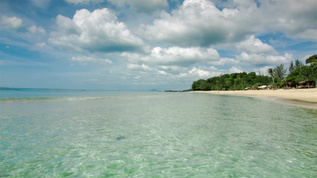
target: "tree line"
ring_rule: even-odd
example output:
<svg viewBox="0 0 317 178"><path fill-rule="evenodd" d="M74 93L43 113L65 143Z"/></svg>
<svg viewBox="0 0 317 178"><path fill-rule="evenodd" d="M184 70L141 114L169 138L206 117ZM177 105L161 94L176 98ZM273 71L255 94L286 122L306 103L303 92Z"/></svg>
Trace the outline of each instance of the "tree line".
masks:
<svg viewBox="0 0 317 178"><path fill-rule="evenodd" d="M247 72L238 73L226 74L210 78L205 80L201 79L193 82L192 86L192 90L233 90L256 89L262 85L271 85L277 88L288 86L289 87L294 87L300 84L300 82L307 81L317 81L317 54L310 57L306 60L306 66L301 61L297 60L291 62L288 69L282 64L273 68L268 69L268 74L271 76L258 75L254 72L246 73ZM289 71L289 75L286 75L288 72Z"/></svg>
<svg viewBox="0 0 317 178"><path fill-rule="evenodd" d="M206 80L203 79L193 82L192 87L193 90L242 90L248 88L256 88L261 85L271 84L272 80L270 77L262 75L258 75L257 76L255 72L245 73L247 72L241 72L243 73L238 73L226 74L219 76L213 77Z"/></svg>

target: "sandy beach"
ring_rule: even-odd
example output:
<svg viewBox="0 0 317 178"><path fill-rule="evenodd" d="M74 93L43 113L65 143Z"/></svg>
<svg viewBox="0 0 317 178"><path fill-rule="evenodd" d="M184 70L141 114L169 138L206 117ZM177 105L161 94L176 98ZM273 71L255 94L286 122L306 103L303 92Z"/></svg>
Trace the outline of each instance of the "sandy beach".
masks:
<svg viewBox="0 0 317 178"><path fill-rule="evenodd" d="M314 89L290 89L286 90L282 89L276 90L257 90L235 91L196 91L194 92L201 93L215 94L222 95L227 95L244 96L253 97L270 98L280 102L301 107L317 109L317 88L312 88Z"/></svg>

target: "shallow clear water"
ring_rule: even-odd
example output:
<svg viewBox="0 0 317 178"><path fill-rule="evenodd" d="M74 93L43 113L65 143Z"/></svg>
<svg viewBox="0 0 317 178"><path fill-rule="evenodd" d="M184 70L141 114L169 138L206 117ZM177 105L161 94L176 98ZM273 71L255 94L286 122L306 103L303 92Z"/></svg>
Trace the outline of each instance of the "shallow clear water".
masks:
<svg viewBox="0 0 317 178"><path fill-rule="evenodd" d="M191 93L128 92L95 92L89 91L67 94L63 92L59 94L49 92L45 94L28 93L28 96L20 93L19 98L14 98L1 90L2 94L0 101L0 177L105 177L109 176L122 177L280 177L317 177L317 111L284 105L271 101L245 97L225 96Z"/></svg>

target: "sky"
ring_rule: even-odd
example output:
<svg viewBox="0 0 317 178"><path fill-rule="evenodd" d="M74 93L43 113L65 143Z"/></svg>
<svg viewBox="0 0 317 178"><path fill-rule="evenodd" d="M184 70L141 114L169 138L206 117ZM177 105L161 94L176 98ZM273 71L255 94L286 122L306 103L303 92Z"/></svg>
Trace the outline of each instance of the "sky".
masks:
<svg viewBox="0 0 317 178"><path fill-rule="evenodd" d="M255 72L262 75L267 75L267 70L283 63L287 68L291 61L298 59L304 62L307 57L317 53L317 0L170 0L0 0L0 87L43 88L122 90L166 90L170 89L175 90L189 89L193 81L204 79L228 73L244 72Z"/></svg>

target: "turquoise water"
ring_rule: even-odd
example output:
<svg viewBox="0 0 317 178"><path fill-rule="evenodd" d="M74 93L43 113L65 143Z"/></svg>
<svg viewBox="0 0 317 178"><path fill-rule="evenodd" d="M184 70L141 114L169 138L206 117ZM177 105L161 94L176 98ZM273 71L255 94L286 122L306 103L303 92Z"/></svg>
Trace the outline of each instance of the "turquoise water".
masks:
<svg viewBox="0 0 317 178"><path fill-rule="evenodd" d="M87 91L26 91L0 91L0 177L143 177L317 177L317 111L285 105L272 101L245 97L225 96L191 93L131 92Z"/></svg>

